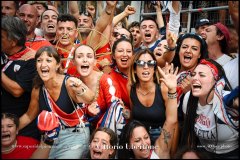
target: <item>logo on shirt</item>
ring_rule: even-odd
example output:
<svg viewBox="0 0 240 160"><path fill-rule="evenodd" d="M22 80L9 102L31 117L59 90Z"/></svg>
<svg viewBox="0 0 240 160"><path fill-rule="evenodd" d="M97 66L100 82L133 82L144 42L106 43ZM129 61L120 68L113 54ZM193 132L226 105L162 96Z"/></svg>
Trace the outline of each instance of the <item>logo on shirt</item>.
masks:
<svg viewBox="0 0 240 160"><path fill-rule="evenodd" d="M15 66L14 64L14 72L16 72L20 70L21 66L16 64Z"/></svg>

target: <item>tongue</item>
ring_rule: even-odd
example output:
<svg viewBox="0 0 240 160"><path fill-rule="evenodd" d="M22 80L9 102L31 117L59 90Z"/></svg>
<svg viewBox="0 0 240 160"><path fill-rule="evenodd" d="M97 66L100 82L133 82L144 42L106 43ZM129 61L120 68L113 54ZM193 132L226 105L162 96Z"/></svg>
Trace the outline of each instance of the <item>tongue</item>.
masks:
<svg viewBox="0 0 240 160"><path fill-rule="evenodd" d="M47 76L48 74L48 72L42 72L43 77L44 76Z"/></svg>
<svg viewBox="0 0 240 160"><path fill-rule="evenodd" d="M100 157L101 155L102 154L98 152L94 152L94 157Z"/></svg>
<svg viewBox="0 0 240 160"><path fill-rule="evenodd" d="M184 58L184 62L187 63L189 63L191 59L189 58Z"/></svg>
<svg viewBox="0 0 240 160"><path fill-rule="evenodd" d="M127 61L121 61L122 65L126 65L127 63Z"/></svg>
<svg viewBox="0 0 240 160"><path fill-rule="evenodd" d="M84 72L87 72L88 70L88 68L87 67L83 67L80 69Z"/></svg>

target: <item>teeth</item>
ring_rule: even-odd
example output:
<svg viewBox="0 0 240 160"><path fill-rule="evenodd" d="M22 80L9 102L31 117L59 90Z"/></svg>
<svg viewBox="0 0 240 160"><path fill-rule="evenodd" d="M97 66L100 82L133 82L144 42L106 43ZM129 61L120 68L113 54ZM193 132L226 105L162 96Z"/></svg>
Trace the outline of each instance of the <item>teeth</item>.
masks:
<svg viewBox="0 0 240 160"><path fill-rule="evenodd" d="M2 139L10 138L10 135L8 134L6 135L2 135Z"/></svg>
<svg viewBox="0 0 240 160"><path fill-rule="evenodd" d="M197 84L193 84L193 88L200 88L201 90L201 85Z"/></svg>
<svg viewBox="0 0 240 160"><path fill-rule="evenodd" d="M54 28L56 26L52 25L48 25L47 27L50 28Z"/></svg>
<svg viewBox="0 0 240 160"><path fill-rule="evenodd" d="M149 75L149 72L143 72L143 75Z"/></svg>
<svg viewBox="0 0 240 160"><path fill-rule="evenodd" d="M184 58L190 58L191 59L193 57L189 56L184 56Z"/></svg>

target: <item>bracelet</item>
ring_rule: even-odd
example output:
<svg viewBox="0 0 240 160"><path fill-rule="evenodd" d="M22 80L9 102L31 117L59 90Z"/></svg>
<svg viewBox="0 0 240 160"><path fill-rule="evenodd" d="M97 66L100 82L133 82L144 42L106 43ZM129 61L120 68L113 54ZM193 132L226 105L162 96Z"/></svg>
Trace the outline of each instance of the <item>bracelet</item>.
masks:
<svg viewBox="0 0 240 160"><path fill-rule="evenodd" d="M107 15L111 15L111 11L110 13L108 12L107 12L106 8L105 11Z"/></svg>
<svg viewBox="0 0 240 160"><path fill-rule="evenodd" d="M86 94L86 90L83 86L81 94L79 91L76 95L78 96L82 96L85 92Z"/></svg>
<svg viewBox="0 0 240 160"><path fill-rule="evenodd" d="M173 99L177 98L177 92L173 93L169 93L168 91L168 97L169 99Z"/></svg>
<svg viewBox="0 0 240 160"><path fill-rule="evenodd" d="M169 51L175 51L177 47L176 45L174 48L169 48L167 45L166 49Z"/></svg>

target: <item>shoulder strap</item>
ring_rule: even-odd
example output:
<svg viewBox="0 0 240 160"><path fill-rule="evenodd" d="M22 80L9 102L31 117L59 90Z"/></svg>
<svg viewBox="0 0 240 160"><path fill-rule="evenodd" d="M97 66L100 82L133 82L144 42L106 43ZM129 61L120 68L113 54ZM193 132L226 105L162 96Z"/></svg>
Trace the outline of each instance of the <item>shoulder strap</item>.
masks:
<svg viewBox="0 0 240 160"><path fill-rule="evenodd" d="M79 119L80 125L80 127L85 127L85 125L83 121L84 115L85 115L83 111L79 105L77 103L75 104L72 99L68 92L67 88L66 87L67 92L68 95L71 101L75 111L76 112ZM81 110L81 111L83 115L83 116L80 117L78 113L77 108L80 110ZM66 76L66 78L64 80L65 86L66 86L66 82L69 77L70 76ZM75 106L76 104L77 106L78 107Z"/></svg>

